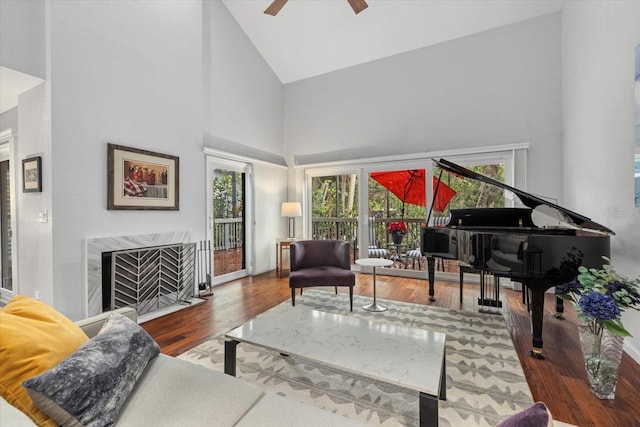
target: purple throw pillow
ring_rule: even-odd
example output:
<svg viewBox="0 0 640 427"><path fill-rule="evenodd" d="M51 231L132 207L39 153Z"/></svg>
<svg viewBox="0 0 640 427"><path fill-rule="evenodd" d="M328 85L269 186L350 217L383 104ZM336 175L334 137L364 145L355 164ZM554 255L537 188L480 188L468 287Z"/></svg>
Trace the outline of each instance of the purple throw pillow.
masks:
<svg viewBox="0 0 640 427"><path fill-rule="evenodd" d="M511 416L500 423L499 423L497 427L549 427L553 425L552 417L545 404L541 402L538 402L522 411Z"/></svg>

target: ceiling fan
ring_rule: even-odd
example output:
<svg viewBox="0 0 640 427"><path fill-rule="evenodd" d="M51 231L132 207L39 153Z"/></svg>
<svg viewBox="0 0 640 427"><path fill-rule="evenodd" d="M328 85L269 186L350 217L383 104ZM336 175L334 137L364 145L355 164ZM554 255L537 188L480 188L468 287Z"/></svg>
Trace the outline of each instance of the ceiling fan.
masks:
<svg viewBox="0 0 640 427"><path fill-rule="evenodd" d="M287 2L289 0L274 0L264 12L264 13L269 15L276 16L281 9ZM356 14L367 8L368 6L365 0L347 0Z"/></svg>

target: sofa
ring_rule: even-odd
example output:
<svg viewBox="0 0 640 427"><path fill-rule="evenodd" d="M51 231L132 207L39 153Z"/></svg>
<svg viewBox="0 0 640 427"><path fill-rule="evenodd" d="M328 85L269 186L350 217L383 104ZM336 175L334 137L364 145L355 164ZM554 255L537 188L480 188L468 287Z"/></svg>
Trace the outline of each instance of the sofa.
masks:
<svg viewBox="0 0 640 427"><path fill-rule="evenodd" d="M157 345L136 322L136 310L128 308L102 314L74 323L88 338L80 347L49 370L22 382L33 402L38 402L46 414L56 412L50 408L67 399L64 388L73 390L70 394L80 394L79 390L89 390L88 395L98 394L94 389L102 386L95 378L104 376L108 385L116 375L103 372L95 366L102 357L96 350L107 348L105 365L129 344L123 339L113 346L103 347L110 334L129 337L130 341L147 343L125 351L137 354L131 358L146 359L132 385L122 384L114 386L120 390L130 388L126 396L111 397L105 408L119 407L115 414L105 417L103 411L94 408L103 403L86 399L83 415L94 410L96 417L86 422L79 416L72 416L65 421L55 420L35 421L15 406L14 395L9 390L10 403L5 399L8 388L4 377L0 388L3 397L0 401L0 426L18 427L38 425L109 425L142 427L147 426L285 426L301 425L314 426L345 426L362 425L352 420L266 392L257 386L237 378L159 353ZM14 301L35 305L39 310L42 303L23 297L15 297L0 312L0 325L3 343L0 352L3 357L1 368L7 373L7 358L13 350L7 347L12 321L10 315L23 316L24 308L7 310ZM52 376L59 378L65 372L71 376L80 375L61 387L56 385L51 391ZM79 367L73 357L89 350L89 366ZM68 404L63 409L64 416L70 416L74 406ZM127 366L123 376L130 376L138 368ZM15 339L20 340L19 329L25 330L23 325L17 325ZM19 344L15 351L22 351L26 346ZM44 330L52 323L46 317ZM124 362L120 360L115 363L121 366ZM146 352L149 356L137 357ZM39 317L34 322L43 322Z"/></svg>

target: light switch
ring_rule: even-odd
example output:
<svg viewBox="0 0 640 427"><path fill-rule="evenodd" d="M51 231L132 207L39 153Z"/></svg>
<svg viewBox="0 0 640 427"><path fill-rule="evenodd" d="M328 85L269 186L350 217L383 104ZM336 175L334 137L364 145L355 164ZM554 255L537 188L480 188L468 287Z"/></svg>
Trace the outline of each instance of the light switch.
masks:
<svg viewBox="0 0 640 427"><path fill-rule="evenodd" d="M47 211L46 209L39 212L39 217L38 219L40 223L47 223L48 221L48 209Z"/></svg>

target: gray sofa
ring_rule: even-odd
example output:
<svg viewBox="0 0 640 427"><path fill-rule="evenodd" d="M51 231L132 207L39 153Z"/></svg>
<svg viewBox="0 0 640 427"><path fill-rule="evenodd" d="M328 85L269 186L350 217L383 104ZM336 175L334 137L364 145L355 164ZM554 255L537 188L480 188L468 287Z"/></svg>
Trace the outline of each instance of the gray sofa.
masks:
<svg viewBox="0 0 640 427"><path fill-rule="evenodd" d="M347 426L362 425L354 421L323 410L268 393L257 386L237 378L196 365L186 361L161 354L151 360L123 406L116 426L149 427L166 426L299 426ZM30 418L0 398L0 426L22 427L34 425ZM90 339L97 334L108 317L106 313L77 322ZM135 321L137 316L135 310L127 308L116 310Z"/></svg>

